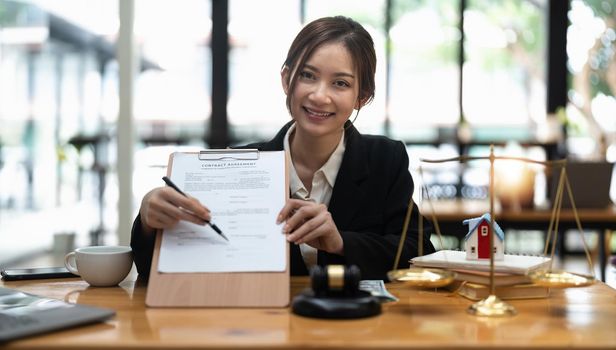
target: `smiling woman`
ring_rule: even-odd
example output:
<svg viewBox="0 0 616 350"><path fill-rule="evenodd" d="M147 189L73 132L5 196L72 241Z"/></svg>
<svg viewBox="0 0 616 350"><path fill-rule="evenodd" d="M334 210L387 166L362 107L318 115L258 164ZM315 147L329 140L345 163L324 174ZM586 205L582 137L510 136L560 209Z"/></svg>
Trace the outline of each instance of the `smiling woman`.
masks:
<svg viewBox="0 0 616 350"><path fill-rule="evenodd" d="M361 25L349 18L337 16L318 19L304 26L291 45L281 72L282 88L287 97L287 108L292 118L271 141L245 146L265 151L285 150L291 160L288 164L291 197L280 211L277 221L283 224L283 232L291 246L291 274L306 275L312 266L333 264L358 265L364 279L386 279L386 273L393 268L405 214L414 186L409 169L409 161L404 144L382 136L362 135L349 120L354 110L358 111L374 97L376 57L372 38ZM172 228L180 219L198 223L210 219L210 210L196 200L183 197L169 188L161 187L150 191L144 198L132 232L132 245L138 271L146 276L150 268L155 229ZM406 267L410 258L418 253L417 225L419 218L415 207L411 232L406 236L400 267ZM428 253L434 250L428 235L423 238L423 251ZM185 210L179 210L178 205L195 214L187 215ZM231 241L234 232L229 232Z"/></svg>
<svg viewBox="0 0 616 350"><path fill-rule="evenodd" d="M317 49L299 72L295 72L298 76L296 80L294 89L290 88L289 83L292 79L289 67L285 65L282 72L283 89L287 95L289 111L297 126L297 130L293 137L293 141L299 138L318 138L318 144L325 148L325 154L328 155L338 142L343 131L343 125L350 117L354 109L359 109L363 103L360 101L358 83L352 58L342 43L324 44ZM306 140L298 141L299 143L312 141ZM310 157L314 157L313 148ZM329 138L329 142L324 141Z"/></svg>

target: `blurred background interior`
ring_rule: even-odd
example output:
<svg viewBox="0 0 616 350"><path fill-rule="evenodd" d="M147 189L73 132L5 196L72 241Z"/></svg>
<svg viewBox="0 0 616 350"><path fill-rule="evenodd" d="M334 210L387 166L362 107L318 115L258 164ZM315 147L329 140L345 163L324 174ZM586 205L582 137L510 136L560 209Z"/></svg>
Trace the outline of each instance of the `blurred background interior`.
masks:
<svg viewBox="0 0 616 350"><path fill-rule="evenodd" d="M376 98L354 122L361 132L381 134L406 142L417 187L424 184L427 191L415 190L416 201L451 199L488 200L488 163L425 165L419 159L488 154L490 143L496 146L496 154L528 157L537 160L568 159L572 161L609 163L606 184L593 184L587 192L609 194L609 206L616 197L616 186L611 186L616 152L616 0L180 0L0 0L0 267L34 264L41 255L60 257L75 247L96 244L128 244L131 224L144 193L161 184L170 151L217 148L269 139L289 119L278 75L289 44L302 25L321 16L342 14L360 21L374 38L378 58ZM520 200L523 207L550 208L550 174L546 169L529 169L503 163L500 179L512 174L521 187L513 192L530 194ZM544 231L522 231L507 235L508 251L532 254L543 252ZM572 252L581 250L579 235L568 235L563 247ZM460 248L460 233L450 233L442 244L448 248ZM591 247L597 247L597 232L585 232ZM608 255L616 250L616 238L607 236Z"/></svg>

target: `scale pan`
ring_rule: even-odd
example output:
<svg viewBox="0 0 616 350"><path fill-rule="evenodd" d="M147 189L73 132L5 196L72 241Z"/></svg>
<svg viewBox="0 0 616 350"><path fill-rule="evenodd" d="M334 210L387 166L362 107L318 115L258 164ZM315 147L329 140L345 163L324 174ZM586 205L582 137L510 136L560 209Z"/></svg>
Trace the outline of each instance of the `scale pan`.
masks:
<svg viewBox="0 0 616 350"><path fill-rule="evenodd" d="M423 268L413 267L408 269L401 269L389 271L387 275L390 281L394 281L403 283L409 286L436 288L445 286L451 283L455 278L455 272L433 268Z"/></svg>
<svg viewBox="0 0 616 350"><path fill-rule="evenodd" d="M559 288L582 287L590 285L595 282L595 278L592 276L556 270L549 271L547 270L538 270L528 274L528 276L534 284L552 288Z"/></svg>

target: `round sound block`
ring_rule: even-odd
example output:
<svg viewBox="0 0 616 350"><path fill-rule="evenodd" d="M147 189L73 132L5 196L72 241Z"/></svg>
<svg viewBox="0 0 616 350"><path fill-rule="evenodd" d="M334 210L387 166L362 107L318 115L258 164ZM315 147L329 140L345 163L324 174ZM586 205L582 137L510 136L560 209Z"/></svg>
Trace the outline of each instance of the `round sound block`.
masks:
<svg viewBox="0 0 616 350"><path fill-rule="evenodd" d="M323 296L315 296L312 289L306 289L292 300L292 311L299 315L307 317L329 319L350 319L370 317L381 313L381 305L377 298L364 291L359 291L353 296L346 296L341 293Z"/></svg>

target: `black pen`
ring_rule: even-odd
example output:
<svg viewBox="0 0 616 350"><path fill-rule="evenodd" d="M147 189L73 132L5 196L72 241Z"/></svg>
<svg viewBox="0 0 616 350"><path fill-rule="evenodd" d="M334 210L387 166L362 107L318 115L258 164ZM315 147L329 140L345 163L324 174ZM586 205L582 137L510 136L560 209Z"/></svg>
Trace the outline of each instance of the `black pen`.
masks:
<svg viewBox="0 0 616 350"><path fill-rule="evenodd" d="M188 197L185 193L166 176L162 178L165 183L183 196ZM215 231L226 240L229 241L229 240L223 233L215 224L211 222L206 220L206 223Z"/></svg>

